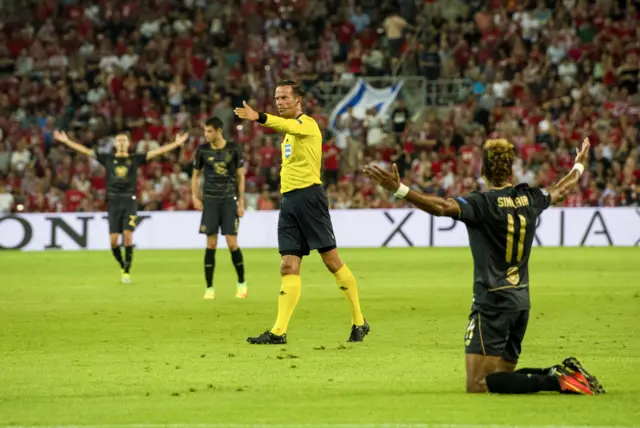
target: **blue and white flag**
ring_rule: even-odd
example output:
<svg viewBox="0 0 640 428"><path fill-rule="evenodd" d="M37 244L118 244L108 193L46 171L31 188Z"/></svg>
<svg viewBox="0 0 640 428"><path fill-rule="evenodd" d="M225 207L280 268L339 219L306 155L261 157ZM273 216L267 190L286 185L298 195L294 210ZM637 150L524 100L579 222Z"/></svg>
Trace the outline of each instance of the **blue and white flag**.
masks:
<svg viewBox="0 0 640 428"><path fill-rule="evenodd" d="M346 112L349 107L353 107L354 116L360 119L364 119L368 110L374 106L378 117L386 115L387 111L396 99L403 84L402 80L389 87L378 89L373 87L363 79L358 79L355 85L337 105L332 112L329 119L329 124L330 128L335 128L337 120L340 116Z"/></svg>

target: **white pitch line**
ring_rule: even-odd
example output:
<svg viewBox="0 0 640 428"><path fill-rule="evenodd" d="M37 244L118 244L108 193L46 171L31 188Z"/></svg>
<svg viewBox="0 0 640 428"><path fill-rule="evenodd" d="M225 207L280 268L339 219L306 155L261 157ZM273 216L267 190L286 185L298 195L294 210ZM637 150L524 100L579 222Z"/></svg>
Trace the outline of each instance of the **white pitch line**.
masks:
<svg viewBox="0 0 640 428"><path fill-rule="evenodd" d="M365 424L360 424L126 424L76 425L12 425L0 426L0 428L273 428L277 427L288 428L396 428L624 428L631 428L635 426L600 426L578 425L495 425L471 424L467 425L461 424L407 424L399 423Z"/></svg>

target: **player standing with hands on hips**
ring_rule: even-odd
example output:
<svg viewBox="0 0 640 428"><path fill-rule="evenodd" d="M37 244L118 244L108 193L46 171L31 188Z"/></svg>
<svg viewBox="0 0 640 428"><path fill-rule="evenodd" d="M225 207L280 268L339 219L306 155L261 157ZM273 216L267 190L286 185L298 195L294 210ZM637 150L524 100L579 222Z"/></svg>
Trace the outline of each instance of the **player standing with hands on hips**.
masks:
<svg viewBox="0 0 640 428"><path fill-rule="evenodd" d="M211 300L215 299L213 281L218 232L225 236L237 275L236 298L247 298L247 292L243 256L238 244L237 238L240 218L244 215L245 183L244 161L242 150L237 143L226 141L223 134L223 121L215 116L204 123L204 133L206 142L198 147L195 155L192 179L192 197L195 208L202 212L200 233L207 235L207 245L205 253L204 266L206 285L204 299ZM204 171L204 180L203 199L200 198L200 171Z"/></svg>
<svg viewBox="0 0 640 428"><path fill-rule="evenodd" d="M136 199L137 183L137 169L151 159L183 146L188 138L188 133L178 134L174 142L143 154L129 154L130 138L125 134L118 134L115 138L115 154L97 153L81 144L71 140L65 132L55 131L53 135L54 139L64 144L78 153L93 157L106 168L106 179L109 229L111 247L113 255L121 268L121 283L131 283L130 273L133 255L133 233L137 224L137 203ZM120 234L125 248L125 257L123 261L119 242Z"/></svg>
<svg viewBox="0 0 640 428"><path fill-rule="evenodd" d="M573 169L557 183L545 189L532 188L525 183L514 186L511 181L514 156L513 145L504 139L492 139L484 144L482 158L482 173L488 185L488 191L472 192L467 196L448 199L411 190L401 182L395 163L391 173L376 166L365 166L365 173L400 198L404 198L420 209L433 215L450 217L465 223L474 262L473 304L465 337L467 392L476 393L525 394L543 391L553 391L572 394L597 395L605 392L594 376L588 373L577 359L569 357L560 364L545 368L516 368L529 319L530 303L529 285L530 281L528 265L538 218L549 206L562 200L573 190L585 168L590 148L589 140L585 139L577 155Z"/></svg>
<svg viewBox="0 0 640 428"><path fill-rule="evenodd" d="M278 225L278 242L281 259L281 286L278 305L278 314L273 328L255 337L250 337L246 340L252 344L285 344L288 324L301 295L300 265L303 257L310 254L310 250L318 250L326 267L334 274L338 286L343 292L351 307L351 330L348 342L361 342L371 329L361 313L358 291L355 277L338 255L327 199L321 184L322 134L314 119L302 113L302 95L300 86L295 80L280 81L275 91L275 99L280 117L257 112L244 102L242 107L235 109L235 114L242 119L254 121L285 134L282 144L281 190L282 196Z"/></svg>

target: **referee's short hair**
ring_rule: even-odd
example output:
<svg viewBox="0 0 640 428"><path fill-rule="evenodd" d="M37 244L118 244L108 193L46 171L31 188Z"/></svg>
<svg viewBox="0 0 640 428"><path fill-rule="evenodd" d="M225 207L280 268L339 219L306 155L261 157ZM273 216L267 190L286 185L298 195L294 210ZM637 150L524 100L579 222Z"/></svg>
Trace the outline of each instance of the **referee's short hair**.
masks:
<svg viewBox="0 0 640 428"><path fill-rule="evenodd" d="M216 117L208 118L205 122L205 126L209 126L214 128L214 129L218 130L223 128L223 122L220 118Z"/></svg>
<svg viewBox="0 0 640 428"><path fill-rule="evenodd" d="M301 85L297 81L293 80L286 80L286 79L278 82L277 87L288 86L290 86L292 90L293 95L297 97L298 96L303 96L304 92Z"/></svg>

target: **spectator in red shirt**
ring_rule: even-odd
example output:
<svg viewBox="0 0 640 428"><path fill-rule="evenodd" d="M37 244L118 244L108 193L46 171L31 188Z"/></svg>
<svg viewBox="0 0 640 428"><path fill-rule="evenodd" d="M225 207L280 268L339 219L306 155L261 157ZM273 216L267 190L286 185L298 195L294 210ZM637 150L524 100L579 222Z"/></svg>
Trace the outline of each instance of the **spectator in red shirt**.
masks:
<svg viewBox="0 0 640 428"><path fill-rule="evenodd" d="M82 191L76 188L76 182L72 182L70 189L65 192L65 199L64 212L76 212L82 201L88 196Z"/></svg>
<svg viewBox="0 0 640 428"><path fill-rule="evenodd" d="M262 193L258 199L257 208L259 210L271 210L275 209L275 205L273 201L270 196L269 189L268 185L264 185L262 189Z"/></svg>
<svg viewBox="0 0 640 428"><path fill-rule="evenodd" d="M335 139L329 139L323 146L324 182L326 186L333 184L337 185L339 177L339 166L341 149L335 145Z"/></svg>
<svg viewBox="0 0 640 428"><path fill-rule="evenodd" d="M275 164L278 154L278 150L275 146L274 148L273 139L271 136L266 136L264 140L264 145L259 149L259 153L261 161L261 167L262 175L266 178L268 177L271 169Z"/></svg>

